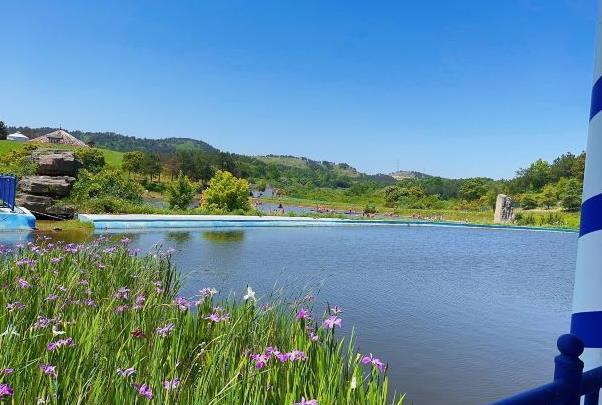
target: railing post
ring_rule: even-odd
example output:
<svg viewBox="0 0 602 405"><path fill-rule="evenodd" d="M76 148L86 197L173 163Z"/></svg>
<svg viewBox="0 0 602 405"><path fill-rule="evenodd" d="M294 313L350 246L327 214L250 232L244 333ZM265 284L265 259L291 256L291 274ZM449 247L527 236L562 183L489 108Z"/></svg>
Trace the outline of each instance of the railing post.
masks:
<svg viewBox="0 0 602 405"><path fill-rule="evenodd" d="M558 337L557 346L560 354L555 357L555 363L554 380L562 384L563 399L566 399L563 405L579 405L580 401L580 387L584 364L578 357L583 353L584 347L583 342L576 336L570 334L566 334Z"/></svg>

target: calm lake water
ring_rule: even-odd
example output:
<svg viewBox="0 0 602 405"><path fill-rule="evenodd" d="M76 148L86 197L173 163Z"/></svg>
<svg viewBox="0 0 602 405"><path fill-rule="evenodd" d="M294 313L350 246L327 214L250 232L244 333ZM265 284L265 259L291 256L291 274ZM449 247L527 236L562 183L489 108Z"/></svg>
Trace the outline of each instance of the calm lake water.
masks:
<svg viewBox="0 0 602 405"><path fill-rule="evenodd" d="M316 295L316 308L322 309L326 302L344 307L342 333L348 333L355 326L360 350L364 353L370 352L388 362L392 390L406 393L409 404L473 404L484 403L552 380L556 337L568 331L577 235L570 233L431 227L371 227L290 228L251 228L240 230L165 232L160 231L130 234L134 245L146 249L157 243L177 249L173 258L185 279L183 295L194 295L201 287L215 287L224 293L235 291L239 296L248 283L260 295L267 296L280 287L289 298L312 292Z"/></svg>

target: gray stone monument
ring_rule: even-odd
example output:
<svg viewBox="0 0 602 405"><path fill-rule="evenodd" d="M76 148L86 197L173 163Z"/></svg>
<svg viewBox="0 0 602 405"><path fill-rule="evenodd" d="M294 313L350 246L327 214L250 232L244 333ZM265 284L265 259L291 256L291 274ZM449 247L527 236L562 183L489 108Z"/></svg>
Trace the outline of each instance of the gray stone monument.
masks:
<svg viewBox="0 0 602 405"><path fill-rule="evenodd" d="M512 199L510 197L500 193L497 197L496 202L494 218L494 223L504 223L511 222L514 218L512 203Z"/></svg>

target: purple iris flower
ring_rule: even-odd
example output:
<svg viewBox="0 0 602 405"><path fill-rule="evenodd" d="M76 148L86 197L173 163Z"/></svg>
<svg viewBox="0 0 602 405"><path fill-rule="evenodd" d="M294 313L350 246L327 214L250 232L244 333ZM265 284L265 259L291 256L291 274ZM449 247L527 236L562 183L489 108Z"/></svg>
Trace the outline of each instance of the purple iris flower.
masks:
<svg viewBox="0 0 602 405"><path fill-rule="evenodd" d="M140 395L145 397L149 400L153 398L152 390L148 384L134 384L134 386L137 390L139 394Z"/></svg>
<svg viewBox="0 0 602 405"><path fill-rule="evenodd" d="M325 328L332 329L336 326L341 327L342 319L337 317L338 316L332 315L334 316L331 316L325 320L324 319L323 325Z"/></svg>
<svg viewBox="0 0 602 405"><path fill-rule="evenodd" d="M18 286L23 289L25 289L31 287L30 283L26 280L22 278L18 278L17 281Z"/></svg>
<svg viewBox="0 0 602 405"><path fill-rule="evenodd" d="M7 375L11 374L15 371L14 370L13 368L5 368L1 370L0 369L0 374Z"/></svg>
<svg viewBox="0 0 602 405"><path fill-rule="evenodd" d="M298 311L296 316L297 320L306 319L311 319L311 315L309 311L305 309L301 308Z"/></svg>
<svg viewBox="0 0 602 405"><path fill-rule="evenodd" d="M172 323L170 323L162 327L158 327L156 330L156 332L159 336L164 337L168 336L175 328L175 325Z"/></svg>
<svg viewBox="0 0 602 405"><path fill-rule="evenodd" d="M302 397L300 402L292 404L295 405L318 405L318 403L316 399L307 400L303 397Z"/></svg>
<svg viewBox="0 0 602 405"><path fill-rule="evenodd" d="M56 379L58 374L57 373L56 368L57 367L50 364L40 364L39 366L41 370L44 374L49 375L53 378Z"/></svg>
<svg viewBox="0 0 602 405"><path fill-rule="evenodd" d="M1 383L3 384L0 384L0 399L13 396L14 391L10 385L5 383Z"/></svg>
<svg viewBox="0 0 602 405"><path fill-rule="evenodd" d="M10 312L12 312L16 310L23 310L25 307L25 305L18 301L16 301L12 303L8 303L6 306L6 309Z"/></svg>
<svg viewBox="0 0 602 405"><path fill-rule="evenodd" d="M163 385L164 389L169 391L170 390L177 388L180 384L181 382L179 378L175 378L172 380L165 380L163 383Z"/></svg>
<svg viewBox="0 0 602 405"><path fill-rule="evenodd" d="M122 287L118 289L115 294L115 298L118 299L124 300L128 299L130 289L126 287Z"/></svg>
<svg viewBox="0 0 602 405"><path fill-rule="evenodd" d="M124 378L132 375L136 372L134 367L132 367L125 369L120 369L122 368L117 369L117 375L118 373L121 377L125 377Z"/></svg>
<svg viewBox="0 0 602 405"><path fill-rule="evenodd" d="M188 300L183 297L176 297L176 300L175 298L174 303L178 309L182 311L186 311L190 308L191 304Z"/></svg>

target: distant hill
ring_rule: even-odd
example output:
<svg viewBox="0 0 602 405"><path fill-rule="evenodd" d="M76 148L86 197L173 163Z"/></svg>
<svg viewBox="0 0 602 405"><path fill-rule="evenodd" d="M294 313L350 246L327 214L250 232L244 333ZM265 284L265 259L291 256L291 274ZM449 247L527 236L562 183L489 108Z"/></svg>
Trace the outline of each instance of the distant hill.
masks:
<svg viewBox="0 0 602 405"><path fill-rule="evenodd" d="M405 171L402 170L394 172L389 175L397 180L412 179L425 179L433 177L433 176L423 173L415 171Z"/></svg>
<svg viewBox="0 0 602 405"><path fill-rule="evenodd" d="M321 187L347 188L358 182L368 181L384 185L394 184L396 180L393 176L385 174L367 175L345 163L335 163L327 161L317 161L304 157L278 155L248 156L223 152L205 142L196 139L175 137L159 139L138 138L111 132L87 132L76 130L67 130L70 134L87 143L92 143L97 147L118 152L139 151L158 154L165 165L176 153L184 165L181 169L192 178L196 178L195 172L199 162L217 169L227 170L254 181L264 179L276 185L297 184ZM9 132L20 132L32 139L59 129L48 127L33 128L8 126ZM422 176L427 176L417 172L410 172Z"/></svg>
<svg viewBox="0 0 602 405"><path fill-rule="evenodd" d="M85 132L77 130L67 130L70 134L87 143L92 143L101 148L124 152L136 150L152 153L157 153L163 156L173 155L178 149L195 149L212 153L216 153L220 151L205 142L195 139L174 137L159 139L138 138L133 136L128 136L112 132ZM56 130L59 128L42 127L40 128L18 127L8 127L9 132L20 132L32 139Z"/></svg>

